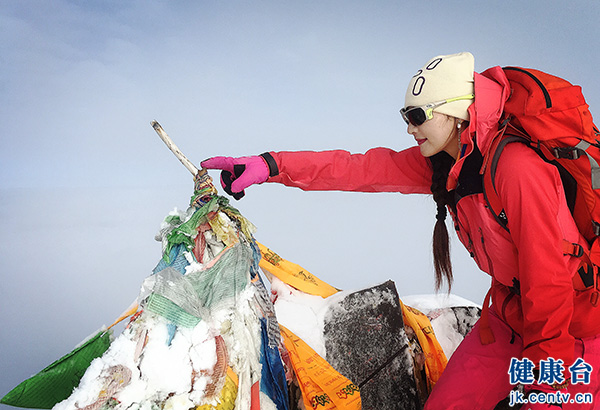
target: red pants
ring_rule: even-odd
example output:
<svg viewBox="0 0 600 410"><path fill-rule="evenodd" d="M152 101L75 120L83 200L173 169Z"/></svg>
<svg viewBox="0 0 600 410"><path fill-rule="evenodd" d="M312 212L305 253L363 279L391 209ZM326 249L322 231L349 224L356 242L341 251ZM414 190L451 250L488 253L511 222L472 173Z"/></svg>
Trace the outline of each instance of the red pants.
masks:
<svg viewBox="0 0 600 410"><path fill-rule="evenodd" d="M424 410L493 410L497 403L506 398L514 386L509 383L509 369L511 358L522 359L522 339L513 333L509 326L496 316L490 308L489 313L489 323L496 340L493 344L482 345L479 336L479 322L465 338L451 357L446 368L427 401ZM562 408L584 410L600 409L600 335L590 338L576 341L576 357L580 357L593 368L588 385L577 383L565 390L574 398L577 393L592 393L594 402L590 404L578 404L564 403ZM538 405L523 405L523 409L558 409L560 407L546 407ZM564 377L570 377L569 371L565 368Z"/></svg>

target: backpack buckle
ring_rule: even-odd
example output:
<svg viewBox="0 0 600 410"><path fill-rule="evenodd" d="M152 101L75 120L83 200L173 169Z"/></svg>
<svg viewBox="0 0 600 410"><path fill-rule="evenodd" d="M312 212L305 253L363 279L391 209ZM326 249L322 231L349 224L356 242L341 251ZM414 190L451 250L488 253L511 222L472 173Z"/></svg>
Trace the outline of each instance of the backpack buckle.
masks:
<svg viewBox="0 0 600 410"><path fill-rule="evenodd" d="M553 147L553 153L556 159L564 159L575 160L581 157L583 150L575 147ZM585 156L585 151L583 153Z"/></svg>
<svg viewBox="0 0 600 410"><path fill-rule="evenodd" d="M591 303L593 307L597 307L600 294L598 291L595 291L591 293L590 298L590 303Z"/></svg>
<svg viewBox="0 0 600 410"><path fill-rule="evenodd" d="M590 302L593 306L597 308L600 297L600 271L598 266L593 266L594 274L595 274L594 279L595 284L594 289L590 296Z"/></svg>
<svg viewBox="0 0 600 410"><path fill-rule="evenodd" d="M574 249L573 256L580 258L584 255L584 247L579 244L572 244L574 245Z"/></svg>
<svg viewBox="0 0 600 410"><path fill-rule="evenodd" d="M579 258L583 257L585 253L583 246L577 243L572 243L566 240L563 240L563 254L568 255L570 255Z"/></svg>
<svg viewBox="0 0 600 410"><path fill-rule="evenodd" d="M593 231L595 236L600 236L600 224L598 222L594 221L592 221Z"/></svg>

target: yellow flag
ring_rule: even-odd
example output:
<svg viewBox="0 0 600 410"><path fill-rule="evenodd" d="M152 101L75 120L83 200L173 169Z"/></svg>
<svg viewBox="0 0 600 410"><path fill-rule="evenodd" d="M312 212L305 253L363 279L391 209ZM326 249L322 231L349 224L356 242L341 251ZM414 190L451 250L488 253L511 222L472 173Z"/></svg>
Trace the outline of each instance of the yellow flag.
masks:
<svg viewBox="0 0 600 410"><path fill-rule="evenodd" d="M270 249L257 242L261 252L262 256L259 266L285 283L305 293L325 298L338 292L339 290L321 280L297 264L287 261ZM430 390L437 382L447 363L447 359L439 343L436 338L430 321L424 314L415 309L404 305L400 300L404 322L414 330L425 356L425 366Z"/></svg>
<svg viewBox="0 0 600 410"><path fill-rule="evenodd" d="M400 301L405 324L409 325L414 331L418 339L425 356L425 368L429 384L429 391L436 384L447 364L447 359L444 352L436 338L430 321L428 317L418 310L405 305Z"/></svg>
<svg viewBox="0 0 600 410"><path fill-rule="evenodd" d="M325 298L338 292L339 290L321 280L300 266L284 259L268 248L257 242L262 255L259 265L263 270L265 270L285 283L299 290L308 294L320 296Z"/></svg>
<svg viewBox="0 0 600 410"><path fill-rule="evenodd" d="M301 390L306 409L315 408L326 410L338 409L343 410L360 410L362 406L359 389L354 383L339 373L323 358L301 339L282 325L280 325L281 334Z"/></svg>

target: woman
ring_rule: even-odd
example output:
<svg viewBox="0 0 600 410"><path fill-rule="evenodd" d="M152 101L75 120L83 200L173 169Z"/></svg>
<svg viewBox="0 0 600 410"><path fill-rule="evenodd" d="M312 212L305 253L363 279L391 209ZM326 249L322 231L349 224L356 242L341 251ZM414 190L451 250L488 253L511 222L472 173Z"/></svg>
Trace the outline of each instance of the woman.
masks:
<svg viewBox="0 0 600 410"><path fill-rule="evenodd" d="M234 165L245 165L244 171L222 182L237 193L253 183L277 182L307 190L335 190L432 194L438 209L433 244L437 288L445 281L451 286L452 276L445 221L447 209L451 212L458 235L481 269L493 278L480 321L456 351L426 403L425 409L493 409L519 382L524 385L525 394L533 392L560 393L597 392L600 380L600 309L590 305L589 295L574 291L572 281L581 260L563 253L562 244L564 238L573 243L586 244L570 214L557 168L543 161L533 150L522 144L508 144L499 160L495 182L509 223L509 231L502 228L485 205L481 179L482 152L486 151L497 130L510 89L507 78L498 66L482 74L474 73L474 58L469 52L436 57L426 63L410 81L401 113L418 146L398 152L385 148L375 148L357 156L341 150L321 152L273 152L254 157L233 158L217 157L202 162L203 167L234 172ZM575 363L573 370L587 370L591 383L569 383L570 366ZM595 404L564 403L563 408L593 409ZM524 406L533 409L557 408L537 403ZM529 360L536 365L535 371L528 366ZM493 305L487 309L490 296Z"/></svg>

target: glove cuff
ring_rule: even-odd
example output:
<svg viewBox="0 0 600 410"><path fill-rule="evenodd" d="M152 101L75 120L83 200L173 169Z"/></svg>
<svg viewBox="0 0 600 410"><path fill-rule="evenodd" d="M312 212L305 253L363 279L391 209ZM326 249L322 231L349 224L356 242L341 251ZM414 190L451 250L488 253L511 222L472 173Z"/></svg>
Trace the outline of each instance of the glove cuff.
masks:
<svg viewBox="0 0 600 410"><path fill-rule="evenodd" d="M276 162L272 155L268 152L263 153L259 155L261 156L267 165L269 170L269 177L273 177L279 175L279 170Z"/></svg>

